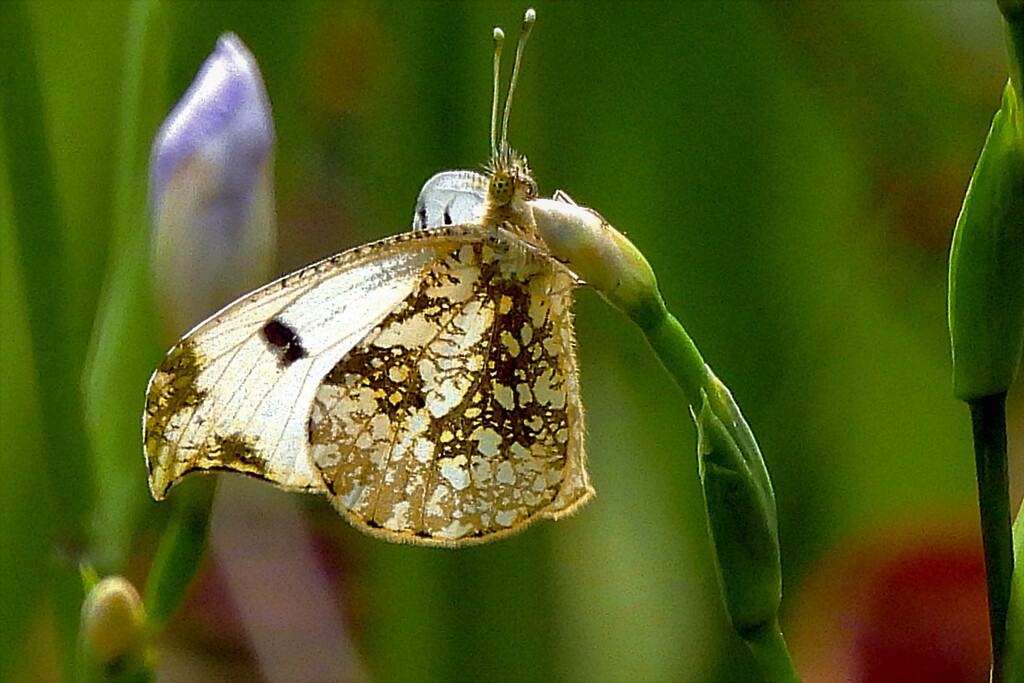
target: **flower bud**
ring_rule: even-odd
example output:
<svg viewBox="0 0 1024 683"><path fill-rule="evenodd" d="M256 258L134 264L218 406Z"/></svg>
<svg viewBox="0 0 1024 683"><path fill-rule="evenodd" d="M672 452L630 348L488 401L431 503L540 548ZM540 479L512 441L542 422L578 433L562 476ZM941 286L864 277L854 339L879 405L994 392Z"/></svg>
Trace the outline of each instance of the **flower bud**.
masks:
<svg viewBox="0 0 1024 683"><path fill-rule="evenodd" d="M698 465L719 577L727 609L735 629L745 639L775 624L782 594L781 564L774 493L759 449L727 388L714 377L712 394L702 392L703 404L694 417L698 431Z"/></svg>
<svg viewBox="0 0 1024 683"><path fill-rule="evenodd" d="M255 59L237 36L225 33L203 65L196 78L161 127L152 147L150 170L150 203L153 232L153 260L156 290L172 336L177 337L207 315L245 291L265 281L272 272L276 235L272 181L274 130L267 94Z"/></svg>
<svg viewBox="0 0 1024 683"><path fill-rule="evenodd" d="M145 614L141 599L135 587L122 576L108 576L97 583L88 593L82 607L82 633L87 654L92 662L102 667L115 666L128 655L139 650L143 642Z"/></svg>
<svg viewBox="0 0 1024 683"><path fill-rule="evenodd" d="M969 185L953 238L949 268L948 312L953 362L954 392L958 399L969 401L1006 392L1014 381L1024 348L1024 108L1014 88L1008 82L1003 94L1002 106L995 116Z"/></svg>
<svg viewBox="0 0 1024 683"><path fill-rule="evenodd" d="M664 309L653 270L641 251L594 210L576 205L565 193L558 192L553 199L537 199L530 202L534 219L539 233L551 253L616 308L622 311L644 330L664 318Z"/></svg>

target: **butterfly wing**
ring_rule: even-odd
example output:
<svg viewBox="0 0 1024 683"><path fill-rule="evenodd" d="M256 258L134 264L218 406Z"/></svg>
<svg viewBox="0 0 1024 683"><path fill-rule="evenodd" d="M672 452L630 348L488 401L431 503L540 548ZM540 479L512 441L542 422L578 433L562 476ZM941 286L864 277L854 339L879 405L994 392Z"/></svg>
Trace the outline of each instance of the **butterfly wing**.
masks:
<svg viewBox="0 0 1024 683"><path fill-rule="evenodd" d="M483 213L489 182L488 178L482 174L466 170L456 170L437 173L425 183L417 199L412 226L413 230L423 230L451 225L466 224L479 224Z"/></svg>
<svg viewBox="0 0 1024 683"><path fill-rule="evenodd" d="M593 495L584 462L583 425L571 314L573 278L549 259L512 238L501 237L463 246L435 263L411 291L327 373L313 400L310 427L311 456L335 506L360 528L394 541L447 546L486 541L512 533L541 517L556 518L569 514Z"/></svg>
<svg viewBox="0 0 1024 683"><path fill-rule="evenodd" d="M321 491L325 488L308 455L308 422L311 402L325 374L417 287L432 264L463 244L480 240L480 227L465 226L442 230L407 233L342 253L286 276L234 302L192 330L168 354L149 382L143 428L151 491L158 500L187 472L198 470L232 470L253 475L290 490Z"/></svg>

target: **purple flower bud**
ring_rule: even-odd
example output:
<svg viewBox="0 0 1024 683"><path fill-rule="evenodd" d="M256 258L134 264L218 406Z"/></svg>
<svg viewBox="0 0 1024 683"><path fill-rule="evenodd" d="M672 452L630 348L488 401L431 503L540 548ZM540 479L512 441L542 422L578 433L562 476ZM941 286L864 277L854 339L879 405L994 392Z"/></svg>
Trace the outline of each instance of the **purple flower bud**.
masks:
<svg viewBox="0 0 1024 683"><path fill-rule="evenodd" d="M174 338L236 296L266 280L272 272L276 234L272 182L274 130L267 94L255 59L236 35L222 35L191 86L161 126L152 148L150 168L150 206L153 229L153 252L156 290L170 329Z"/></svg>

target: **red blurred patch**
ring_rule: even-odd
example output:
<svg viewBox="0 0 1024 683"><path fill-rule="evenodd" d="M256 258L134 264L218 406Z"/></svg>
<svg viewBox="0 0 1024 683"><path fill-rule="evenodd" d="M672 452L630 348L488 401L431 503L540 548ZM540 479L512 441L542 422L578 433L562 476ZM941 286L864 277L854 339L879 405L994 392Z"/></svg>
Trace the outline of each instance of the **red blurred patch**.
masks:
<svg viewBox="0 0 1024 683"><path fill-rule="evenodd" d="M804 681L848 681L862 683L983 683L988 681L989 639L984 563L978 530L962 519L947 525L918 526L867 532L861 537L847 539L816 566L797 592L790 618L785 620L797 665Z"/></svg>
<svg viewBox="0 0 1024 683"><path fill-rule="evenodd" d="M984 565L981 547L957 546L925 539L921 546L904 549L879 567L865 594L866 619L856 644L862 668L862 680L866 682L899 681L985 681L988 677L988 631Z"/></svg>

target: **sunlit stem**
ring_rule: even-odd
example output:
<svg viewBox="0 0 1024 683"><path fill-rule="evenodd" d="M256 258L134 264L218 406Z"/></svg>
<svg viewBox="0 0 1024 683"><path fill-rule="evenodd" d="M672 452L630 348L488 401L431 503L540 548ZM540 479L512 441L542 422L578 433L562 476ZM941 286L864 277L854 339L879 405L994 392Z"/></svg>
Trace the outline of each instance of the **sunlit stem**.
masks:
<svg viewBox="0 0 1024 683"><path fill-rule="evenodd" d="M751 562L736 566L723 551L738 539L712 537L718 551L723 594L735 628L754 656L766 681L773 683L797 683L799 679L777 620L778 602L781 596L775 514L770 480L752 432L728 392L707 365L692 339L672 313L668 311L660 296L645 299L645 304L626 310L635 323L640 326L658 357L683 391L696 416L704 400L710 401L711 408L726 427L730 440L747 461L747 468L739 467L734 473L748 472L752 480L744 482L760 488L764 496L764 509L740 509L752 515L737 525L760 529L768 540L764 543L754 543L751 547L765 549L774 544L770 559L761 556L751 557ZM740 593L749 596L749 600L729 600L729 585L749 589ZM771 575L769 584L761 585L762 575ZM756 615L751 623L746 615ZM708 508L709 520L714 511ZM749 579L750 585L742 585Z"/></svg>
<svg viewBox="0 0 1024 683"><path fill-rule="evenodd" d="M699 408L701 404L701 389L708 389L712 383L710 371L692 339L672 313L667 310L660 296L654 305L642 316L631 316L644 332L649 342L661 361L683 391L689 405Z"/></svg>

